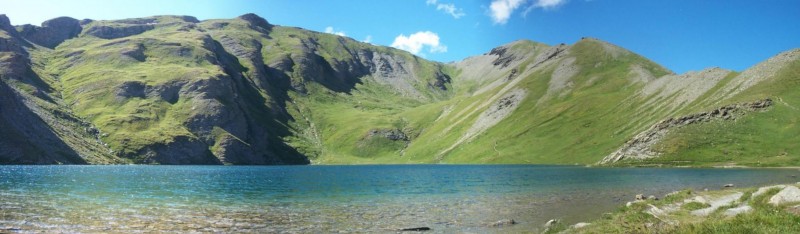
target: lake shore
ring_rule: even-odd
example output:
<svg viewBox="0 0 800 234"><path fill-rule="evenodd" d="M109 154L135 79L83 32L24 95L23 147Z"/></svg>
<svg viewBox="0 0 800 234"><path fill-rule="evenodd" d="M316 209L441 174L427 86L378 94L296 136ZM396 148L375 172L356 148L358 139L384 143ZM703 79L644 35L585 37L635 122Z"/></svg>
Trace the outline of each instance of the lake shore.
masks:
<svg viewBox="0 0 800 234"><path fill-rule="evenodd" d="M615 211L603 214L600 219L568 225L557 221L547 223L545 233L792 233L800 229L800 183L744 188L734 188L733 184L725 185L723 190L702 191L684 190L672 192L661 197L643 194L635 197L629 202Z"/></svg>

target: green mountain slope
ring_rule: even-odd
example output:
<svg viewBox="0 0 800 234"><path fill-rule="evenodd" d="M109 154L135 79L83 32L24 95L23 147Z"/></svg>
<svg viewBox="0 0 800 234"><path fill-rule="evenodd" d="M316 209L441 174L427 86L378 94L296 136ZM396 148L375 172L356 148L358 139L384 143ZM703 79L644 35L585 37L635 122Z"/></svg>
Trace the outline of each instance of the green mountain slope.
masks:
<svg viewBox="0 0 800 234"><path fill-rule="evenodd" d="M271 24L259 16L248 14L234 19L198 20L189 16L163 16L107 21L78 20L62 16L39 25L12 26L4 16L0 17L0 101L0 163L40 163L266 164L452 163L647 164L705 165L730 164L763 165L796 165L796 101L793 89L799 68L796 50L782 54L741 73L715 68L678 75L639 55L597 39L585 38L574 44L552 46L529 41L517 41L456 63L445 64L428 61L401 50L363 43L344 37Z"/></svg>

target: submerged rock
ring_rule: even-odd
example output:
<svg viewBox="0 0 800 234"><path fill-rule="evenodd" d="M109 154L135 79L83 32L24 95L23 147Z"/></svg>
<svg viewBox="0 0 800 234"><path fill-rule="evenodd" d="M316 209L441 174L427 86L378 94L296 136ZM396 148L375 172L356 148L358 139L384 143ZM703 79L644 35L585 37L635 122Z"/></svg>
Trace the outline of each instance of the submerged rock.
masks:
<svg viewBox="0 0 800 234"><path fill-rule="evenodd" d="M401 229L398 231L428 231L432 230L431 228L427 227L417 227L413 228L409 228Z"/></svg>
<svg viewBox="0 0 800 234"><path fill-rule="evenodd" d="M511 219L503 219L505 220L500 220L493 223L488 226L491 227L497 227L510 226L518 223L515 220Z"/></svg>

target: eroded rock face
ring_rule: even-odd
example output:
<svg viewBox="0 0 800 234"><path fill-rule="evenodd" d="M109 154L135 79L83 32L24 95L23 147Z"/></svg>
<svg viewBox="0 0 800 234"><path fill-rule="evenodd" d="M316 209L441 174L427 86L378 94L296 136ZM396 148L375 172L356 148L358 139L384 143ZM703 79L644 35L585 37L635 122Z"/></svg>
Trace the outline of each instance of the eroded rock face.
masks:
<svg viewBox="0 0 800 234"><path fill-rule="evenodd" d="M86 29L85 34L95 36L99 38L106 39L113 39L131 36L143 33L147 31L155 28L155 26L147 24L141 25L126 25L112 26L102 25L92 26Z"/></svg>
<svg viewBox="0 0 800 234"><path fill-rule="evenodd" d="M144 157L143 163L151 163L177 165L194 165L222 164L209 150L207 145L200 141L183 136L174 138L171 142L165 143L159 143L150 145L140 150L138 154Z"/></svg>
<svg viewBox="0 0 800 234"><path fill-rule="evenodd" d="M80 22L76 19L68 17L59 17L43 22L41 27L30 25L23 25L21 28L20 35L26 39L38 45L50 48L54 48L66 40L76 37L81 33L82 29Z"/></svg>
<svg viewBox="0 0 800 234"><path fill-rule="evenodd" d="M0 14L0 30L6 31L6 33L7 33L13 37L18 35L16 30L14 26L10 23L10 19L4 14Z"/></svg>
<svg viewBox="0 0 800 234"><path fill-rule="evenodd" d="M261 17L257 15L252 13L250 13L237 17L239 18L246 21L250 23L250 27L255 30L267 33L271 30L272 26L268 22L268 21Z"/></svg>
<svg viewBox="0 0 800 234"><path fill-rule="evenodd" d="M656 157L659 155L651 148L657 143L671 130L688 125L707 122L717 120L733 120L749 112L758 111L764 111L773 104L772 99L765 99L756 102L735 104L722 107L714 110L681 117L667 119L659 122L652 126L647 130L638 134L616 151L609 155L599 162L601 164L611 163L626 159L642 159Z"/></svg>
<svg viewBox="0 0 800 234"><path fill-rule="evenodd" d="M379 137L388 139L394 141L409 141L409 138L402 130L398 129L373 129L368 132L367 137L368 138Z"/></svg>

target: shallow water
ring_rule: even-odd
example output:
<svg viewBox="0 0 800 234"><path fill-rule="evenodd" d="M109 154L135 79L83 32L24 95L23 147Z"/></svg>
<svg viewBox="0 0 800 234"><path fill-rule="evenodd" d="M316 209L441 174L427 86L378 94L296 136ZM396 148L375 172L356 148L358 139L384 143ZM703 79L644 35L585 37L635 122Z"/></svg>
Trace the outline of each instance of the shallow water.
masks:
<svg viewBox="0 0 800 234"><path fill-rule="evenodd" d="M540 231L543 223L552 218L561 218L568 224L594 219L633 198L638 193L662 195L682 188L717 189L728 182L743 187L796 182L797 169L669 169L599 168L517 165L381 165L372 166L0 166L0 230L22 231L123 232L154 230L180 232L196 231L207 232L390 232L398 228L430 227L436 232L501 232ZM519 223L510 227L492 228L487 225L502 219L513 219Z"/></svg>

